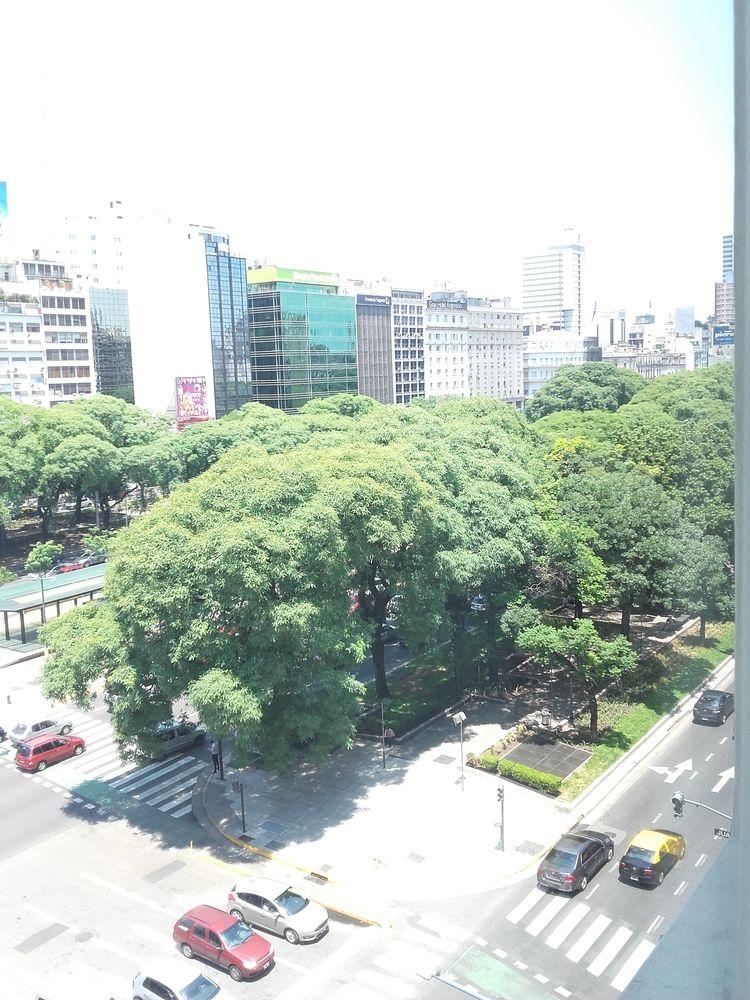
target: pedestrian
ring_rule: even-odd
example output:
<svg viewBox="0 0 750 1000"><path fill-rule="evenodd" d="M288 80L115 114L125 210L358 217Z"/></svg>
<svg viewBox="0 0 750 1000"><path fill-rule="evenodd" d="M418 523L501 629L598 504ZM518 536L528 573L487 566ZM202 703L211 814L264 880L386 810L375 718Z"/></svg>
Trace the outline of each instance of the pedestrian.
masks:
<svg viewBox="0 0 750 1000"><path fill-rule="evenodd" d="M219 773L220 769L220 747L218 742L214 739L213 739L210 745L210 749L213 765L213 774Z"/></svg>

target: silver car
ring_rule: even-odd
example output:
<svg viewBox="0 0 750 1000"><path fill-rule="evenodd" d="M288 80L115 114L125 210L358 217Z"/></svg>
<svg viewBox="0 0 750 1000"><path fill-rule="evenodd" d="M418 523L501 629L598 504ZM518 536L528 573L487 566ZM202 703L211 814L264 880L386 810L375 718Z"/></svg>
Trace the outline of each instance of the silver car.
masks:
<svg viewBox="0 0 750 1000"><path fill-rule="evenodd" d="M220 993L220 987L212 980L201 973L197 974L176 960L162 963L148 972L141 972L133 979L132 990L133 1000L211 1000Z"/></svg>
<svg viewBox="0 0 750 1000"><path fill-rule="evenodd" d="M188 721L181 721L171 720L157 725L156 732L162 746L154 759L162 759L167 756L200 745L206 737L206 730Z"/></svg>
<svg viewBox="0 0 750 1000"><path fill-rule="evenodd" d="M33 737L47 735L68 735L72 729L72 725L69 721L62 719L54 719L48 717L34 722L20 721L13 727L8 735L11 742L16 747L27 740Z"/></svg>
<svg viewBox="0 0 750 1000"><path fill-rule="evenodd" d="M302 941L315 941L328 931L328 915L325 909L285 883L262 878L241 880L229 892L227 909L231 915L255 927L281 935L292 945Z"/></svg>

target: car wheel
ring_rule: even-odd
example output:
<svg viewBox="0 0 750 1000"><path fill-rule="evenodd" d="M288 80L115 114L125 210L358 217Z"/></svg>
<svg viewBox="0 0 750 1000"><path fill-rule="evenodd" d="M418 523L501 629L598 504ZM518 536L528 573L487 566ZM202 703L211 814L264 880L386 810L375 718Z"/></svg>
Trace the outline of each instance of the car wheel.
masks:
<svg viewBox="0 0 750 1000"><path fill-rule="evenodd" d="M720 718L720 724L723 725L726 721L726 714L722 713L721 717Z"/></svg>
<svg viewBox="0 0 750 1000"><path fill-rule="evenodd" d="M191 959L194 957L194 952L191 946L186 943L182 943L180 947L182 953L186 958Z"/></svg>
<svg viewBox="0 0 750 1000"><path fill-rule="evenodd" d="M588 884L588 878L585 874L581 880L579 891L583 891L587 888Z"/></svg>
<svg viewBox="0 0 750 1000"><path fill-rule="evenodd" d="M230 915L239 921L246 923L245 917L243 915L238 909L233 909L229 911Z"/></svg>
<svg viewBox="0 0 750 1000"><path fill-rule="evenodd" d="M614 848L610 847L607 852L606 859L607 863L613 859L614 852Z"/></svg>
<svg viewBox="0 0 750 1000"><path fill-rule="evenodd" d="M60 731L61 736L62 735L66 735L70 733L72 728L73 727L69 724L65 724Z"/></svg>
<svg viewBox="0 0 750 1000"><path fill-rule="evenodd" d="M284 937L290 944L294 945L299 943L299 937L298 933L291 928L287 927L284 931Z"/></svg>
<svg viewBox="0 0 750 1000"><path fill-rule="evenodd" d="M235 982L242 982L244 977L242 970L238 967L234 965L230 965L228 970L231 977Z"/></svg>
<svg viewBox="0 0 750 1000"><path fill-rule="evenodd" d="M660 871L658 876L658 880L657 884L662 885L664 881L665 877L665 875L664 871Z"/></svg>
<svg viewBox="0 0 750 1000"><path fill-rule="evenodd" d="M78 756L79 755L83 753L84 747L81 745L77 745L74 750L74 755Z"/></svg>
<svg viewBox="0 0 750 1000"><path fill-rule="evenodd" d="M202 745L204 741L204 737L202 734L198 734L200 735L197 735L193 742L193 746L197 747L198 746Z"/></svg>
<svg viewBox="0 0 750 1000"><path fill-rule="evenodd" d="M46 769L47 765L45 761L40 761L38 765L37 766L37 771L40 772Z"/></svg>
<svg viewBox="0 0 750 1000"><path fill-rule="evenodd" d="M684 843L682 844L681 850L678 856L680 860L681 859L684 858L686 851L686 847Z"/></svg>

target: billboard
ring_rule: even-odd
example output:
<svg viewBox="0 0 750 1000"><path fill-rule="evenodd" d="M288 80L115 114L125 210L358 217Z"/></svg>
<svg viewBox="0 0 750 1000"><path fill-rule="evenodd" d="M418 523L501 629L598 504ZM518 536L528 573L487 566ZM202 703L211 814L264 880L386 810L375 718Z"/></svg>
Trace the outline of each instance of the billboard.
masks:
<svg viewBox="0 0 750 1000"><path fill-rule="evenodd" d="M176 415L177 429L181 430L194 423L204 421L209 419L206 378L202 376L196 377L179 377L175 378L176 388Z"/></svg>
<svg viewBox="0 0 750 1000"><path fill-rule="evenodd" d="M363 294L357 294L356 299L357 305L373 305L377 306L390 307L391 304L391 300L390 296L383 295Z"/></svg>
<svg viewBox="0 0 750 1000"><path fill-rule="evenodd" d="M717 325L713 327L713 341L714 345L729 345L734 344L734 328L730 325Z"/></svg>
<svg viewBox="0 0 750 1000"><path fill-rule="evenodd" d="M248 267L247 278L248 285L264 283L283 282L337 286L340 284L339 277L337 273L292 269L272 266L260 268Z"/></svg>

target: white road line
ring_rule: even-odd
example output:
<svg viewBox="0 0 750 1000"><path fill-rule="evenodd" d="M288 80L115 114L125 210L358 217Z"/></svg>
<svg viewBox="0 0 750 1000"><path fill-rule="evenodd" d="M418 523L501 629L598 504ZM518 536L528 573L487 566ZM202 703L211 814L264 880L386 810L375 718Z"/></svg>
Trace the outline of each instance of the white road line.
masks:
<svg viewBox="0 0 750 1000"><path fill-rule="evenodd" d="M697 775L698 773L699 772L695 771L689 776L691 777L687 780L693 780Z"/></svg>
<svg viewBox="0 0 750 1000"><path fill-rule="evenodd" d="M725 736L725 737L721 739L719 745L723 745L727 740L729 738Z"/></svg>
<svg viewBox="0 0 750 1000"><path fill-rule="evenodd" d="M687 884L687 883L688 882L683 880L674 892L673 895L677 896L678 895L683 891Z"/></svg>
<svg viewBox="0 0 750 1000"><path fill-rule="evenodd" d="M583 903L578 903L565 917L546 940L546 944L553 949L558 949L568 935L590 911L590 907Z"/></svg>
<svg viewBox="0 0 750 1000"><path fill-rule="evenodd" d="M629 929L621 926L609 940L602 950L587 968L587 972L596 977L600 976L610 964L632 936L633 932Z"/></svg>
<svg viewBox="0 0 750 1000"><path fill-rule="evenodd" d="M471 937L471 933L455 925L429 915L420 918L419 925L433 931L441 937L451 938L457 942L461 942L465 941Z"/></svg>
<svg viewBox="0 0 750 1000"><path fill-rule="evenodd" d="M613 873L618 870L619 866L619 861L614 864L613 864L609 870L608 870L610 874Z"/></svg>
<svg viewBox="0 0 750 1000"><path fill-rule="evenodd" d="M527 933L534 937L538 936L551 920L567 905L570 900L564 896L554 896L535 918L525 929Z"/></svg>
<svg viewBox="0 0 750 1000"><path fill-rule="evenodd" d="M172 813L174 818L180 818L192 812L192 803ZM191 798L192 801L192 795Z"/></svg>
<svg viewBox="0 0 750 1000"><path fill-rule="evenodd" d="M549 982L549 978L539 973L534 975L534 979L541 983L541 984L545 984Z"/></svg>
<svg viewBox="0 0 750 1000"><path fill-rule="evenodd" d="M512 924L518 924L523 917L527 914L540 899L546 898L547 894L537 887L534 887L527 895L506 917Z"/></svg>
<svg viewBox="0 0 750 1000"><path fill-rule="evenodd" d="M662 814L662 812L660 812L653 818L652 823L656 823L661 818Z"/></svg>
<svg viewBox="0 0 750 1000"><path fill-rule="evenodd" d="M572 994L572 992L561 986L556 987L554 992L558 994L562 997L568 999Z"/></svg>
<svg viewBox="0 0 750 1000"><path fill-rule="evenodd" d="M600 887L601 883L597 883L591 890L591 891L583 898L590 899L593 895Z"/></svg>
<svg viewBox="0 0 750 1000"><path fill-rule="evenodd" d="M475 944L481 947L485 947L488 945L488 941L481 937L475 937L474 940Z"/></svg>
<svg viewBox="0 0 750 1000"><path fill-rule="evenodd" d="M694 867L698 867L702 864L706 857L706 855L705 854L701 854L697 860L694 865Z"/></svg>
<svg viewBox="0 0 750 1000"><path fill-rule="evenodd" d="M174 776L165 783L133 796L137 799L145 799L148 804L152 805L174 796L195 784L197 772L207 766L204 762L199 762L191 768L185 770L178 775ZM167 791L161 790L167 787ZM160 793L155 795L152 793Z"/></svg>
<svg viewBox="0 0 750 1000"><path fill-rule="evenodd" d="M493 954L502 959L507 958L507 952L500 948L493 949Z"/></svg>
<svg viewBox="0 0 750 1000"><path fill-rule="evenodd" d="M88 739L88 735L98 731L103 731L112 734L112 726L100 720L95 719L91 719L86 722L81 724L74 724L75 735L84 735L84 738Z"/></svg>
<svg viewBox="0 0 750 1000"><path fill-rule="evenodd" d="M647 931L647 933L651 934L660 926L664 919L664 916L659 915L652 922Z"/></svg>
<svg viewBox="0 0 750 1000"><path fill-rule="evenodd" d="M591 948L595 942L612 922L611 918L599 914L569 951L566 953L566 957L572 962L577 963L586 953Z"/></svg>
<svg viewBox="0 0 750 1000"><path fill-rule="evenodd" d="M633 977L657 945L653 942L643 939L629 957L611 983L612 988L621 992L627 987Z"/></svg>
<svg viewBox="0 0 750 1000"><path fill-rule="evenodd" d="M171 774L163 781L144 790L133 795L133 798L140 801L145 800L157 793L165 789L174 789L177 784L184 778L191 774L196 776L198 771L205 768L205 762L199 762L189 766L178 770ZM160 774L150 776L149 780L158 779L164 772ZM136 782L132 787L138 787Z"/></svg>
<svg viewBox="0 0 750 1000"><path fill-rule="evenodd" d="M109 783L114 787L119 787L124 784L128 783L130 776L134 777L138 775L144 775L153 771L159 768L163 765L163 761L158 761L151 764L138 768L134 765L135 770L130 774Z"/></svg>
<svg viewBox="0 0 750 1000"><path fill-rule="evenodd" d="M711 753L707 754L709 755L705 758L705 762L708 762L713 758L714 754L712 751Z"/></svg>
<svg viewBox="0 0 750 1000"><path fill-rule="evenodd" d="M171 811L174 808L183 806L188 802L192 803L192 790L158 807L160 811L167 812Z"/></svg>
<svg viewBox="0 0 750 1000"><path fill-rule="evenodd" d="M158 773L151 773L145 774L145 769L135 773L133 776L117 786L121 790L129 794L137 788L142 786L169 773L182 768L189 764L195 758L181 758L166 766L160 763Z"/></svg>
<svg viewBox="0 0 750 1000"><path fill-rule="evenodd" d="M529 968L527 964L519 960L517 960L512 964L520 970L524 971Z"/></svg>

